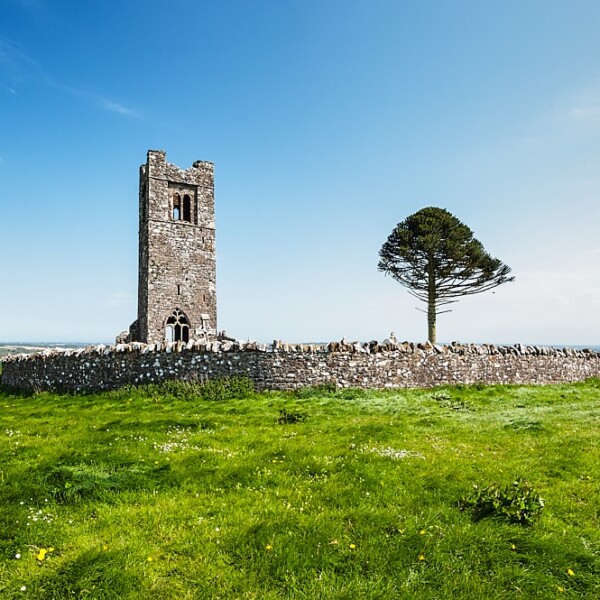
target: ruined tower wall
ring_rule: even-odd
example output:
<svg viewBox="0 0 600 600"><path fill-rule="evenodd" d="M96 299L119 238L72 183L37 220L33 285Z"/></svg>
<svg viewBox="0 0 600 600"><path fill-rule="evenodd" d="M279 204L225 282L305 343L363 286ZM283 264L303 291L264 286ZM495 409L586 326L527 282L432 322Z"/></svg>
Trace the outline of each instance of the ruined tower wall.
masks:
<svg viewBox="0 0 600 600"><path fill-rule="evenodd" d="M176 310L182 311L189 322L189 338L208 337L216 333L217 320L214 202L214 176L212 163L197 161L186 171L166 162L166 154L161 151L149 151L146 164L140 167L139 257L138 319L131 337L137 341L156 343L165 341L165 330L168 318ZM184 199L189 203L185 211Z"/></svg>

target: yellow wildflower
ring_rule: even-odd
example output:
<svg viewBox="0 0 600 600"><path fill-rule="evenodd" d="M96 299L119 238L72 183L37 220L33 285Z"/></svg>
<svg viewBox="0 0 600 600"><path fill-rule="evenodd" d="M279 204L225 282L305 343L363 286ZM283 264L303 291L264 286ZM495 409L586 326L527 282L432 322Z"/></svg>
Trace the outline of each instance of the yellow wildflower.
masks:
<svg viewBox="0 0 600 600"><path fill-rule="evenodd" d="M37 560L42 561L44 561L46 557L48 550L44 548L41 548L39 551L38 555L36 556Z"/></svg>
<svg viewBox="0 0 600 600"><path fill-rule="evenodd" d="M418 560L421 561L425 561L425 556L422 554L421 553L418 557Z"/></svg>
<svg viewBox="0 0 600 600"><path fill-rule="evenodd" d="M353 543L350 543L349 546L350 549L355 549L356 547L357 546Z"/></svg>
<svg viewBox="0 0 600 600"><path fill-rule="evenodd" d="M150 556L147 558L147 562L152 562L153 560L152 556Z"/></svg>
<svg viewBox="0 0 600 600"><path fill-rule="evenodd" d="M567 569L567 574L570 576L574 576L575 572L574 574L574 571L570 568Z"/></svg>
<svg viewBox="0 0 600 600"><path fill-rule="evenodd" d="M266 549L267 552L269 552L273 550L273 546L271 544L267 544L265 549Z"/></svg>
<svg viewBox="0 0 600 600"><path fill-rule="evenodd" d="M420 536L421 535L423 535L427 532L423 529L419 531Z"/></svg>

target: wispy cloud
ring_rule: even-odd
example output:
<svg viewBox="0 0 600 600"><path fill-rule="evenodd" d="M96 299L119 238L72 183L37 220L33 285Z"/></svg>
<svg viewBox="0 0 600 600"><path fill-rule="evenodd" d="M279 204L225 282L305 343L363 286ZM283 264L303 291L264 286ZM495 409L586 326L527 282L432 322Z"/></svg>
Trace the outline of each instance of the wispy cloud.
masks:
<svg viewBox="0 0 600 600"><path fill-rule="evenodd" d="M106 110L117 113L126 116L138 117L137 113L133 110L113 101L111 101L101 97L98 98L101 104Z"/></svg>
<svg viewBox="0 0 600 600"><path fill-rule="evenodd" d="M39 64L27 54L21 45L7 38L0 37L0 62L14 68L22 68L23 65L27 65L39 68Z"/></svg>
<svg viewBox="0 0 600 600"><path fill-rule="evenodd" d="M14 95L17 95L17 93L14 88L1 84L0 85L0 89L4 90Z"/></svg>
<svg viewBox="0 0 600 600"><path fill-rule="evenodd" d="M552 121L559 124L575 125L579 127L585 126L594 127L600 124L600 84L591 83L588 87L576 90L572 90L561 97L557 98L555 103L548 113Z"/></svg>
<svg viewBox="0 0 600 600"><path fill-rule="evenodd" d="M572 119L579 121L593 123L600 123L600 104L596 105L578 106L571 109L570 115Z"/></svg>
<svg viewBox="0 0 600 600"><path fill-rule="evenodd" d="M87 90L81 87L65 84L44 71L41 65L35 60L18 44L6 38L0 37L0 77L11 83L0 83L0 88L7 90L9 93L16 94L20 83L28 79L33 79L41 82L47 86L66 94L83 99L98 108L124 117L139 118L138 112L120 102L93 91Z"/></svg>
<svg viewBox="0 0 600 600"><path fill-rule="evenodd" d="M84 89L63 84L45 75L45 82L50 86L60 91L73 96L82 98L101 109L127 117L132 117L136 118L140 116L136 111L116 101L108 98L98 93Z"/></svg>

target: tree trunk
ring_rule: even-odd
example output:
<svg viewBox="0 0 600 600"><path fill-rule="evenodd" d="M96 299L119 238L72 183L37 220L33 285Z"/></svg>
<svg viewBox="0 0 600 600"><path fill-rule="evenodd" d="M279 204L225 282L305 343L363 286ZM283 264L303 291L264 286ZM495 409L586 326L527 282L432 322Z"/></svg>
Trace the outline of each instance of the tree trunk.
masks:
<svg viewBox="0 0 600 600"><path fill-rule="evenodd" d="M431 267L429 271L428 284L428 339L432 344L436 344L436 294L435 275Z"/></svg>

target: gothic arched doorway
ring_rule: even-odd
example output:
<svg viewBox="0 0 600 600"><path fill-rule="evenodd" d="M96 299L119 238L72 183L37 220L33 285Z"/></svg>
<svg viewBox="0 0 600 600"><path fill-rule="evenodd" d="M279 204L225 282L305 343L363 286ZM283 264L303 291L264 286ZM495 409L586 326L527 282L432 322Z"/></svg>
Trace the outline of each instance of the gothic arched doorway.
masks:
<svg viewBox="0 0 600 600"><path fill-rule="evenodd" d="M175 309L171 315L166 319L165 334L166 340L169 342L177 342L179 341L188 342L189 340L190 323L186 315L179 309Z"/></svg>

